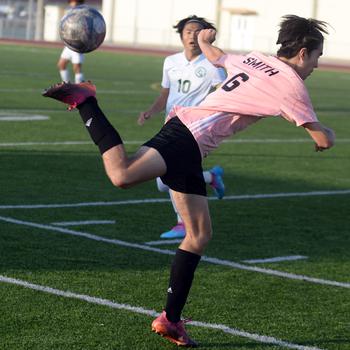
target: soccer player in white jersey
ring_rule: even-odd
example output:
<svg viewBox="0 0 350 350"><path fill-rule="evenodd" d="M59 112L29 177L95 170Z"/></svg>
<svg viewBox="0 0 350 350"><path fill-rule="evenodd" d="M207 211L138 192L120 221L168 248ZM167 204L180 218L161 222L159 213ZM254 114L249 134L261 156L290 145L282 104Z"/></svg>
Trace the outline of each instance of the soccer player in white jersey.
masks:
<svg viewBox="0 0 350 350"><path fill-rule="evenodd" d="M198 44L197 36L201 29L215 29L214 26L203 18L193 15L179 21L174 27L180 35L184 50L165 58L163 66L163 72L160 95L155 100L148 110L140 113L138 121L141 125L155 114L165 110L166 117L175 105L186 106L196 106L226 78L226 73L224 69L216 67L205 58ZM168 186L163 183L160 177L157 177L157 184L158 190L162 192L169 192L173 207L177 217L177 224L168 231L161 234L160 238L184 238L186 233L184 224L177 210ZM219 166L215 166L211 170L203 172L203 176L206 183L211 185L217 197L220 199L224 196L225 187L222 179L223 169Z"/></svg>
<svg viewBox="0 0 350 350"><path fill-rule="evenodd" d="M121 188L126 188L161 176L163 181L171 188L176 205L186 227L186 235L176 252L171 269L165 309L152 323L152 330L175 344L186 347L194 347L198 344L189 337L181 319L181 314L187 300L197 266L212 235L211 221L206 194L206 187L202 174L202 159L218 146L222 140L246 128L250 125L264 118L282 118L306 131L314 142L316 151L323 151L332 147L335 141L335 133L320 123L314 110L304 81L318 65L319 58L322 54L324 38L322 33L327 33L326 22L291 15L283 17L277 42L280 46L276 56L270 56L257 52L241 55L226 54L212 44L215 38L215 29L203 29L198 36L198 42L203 52L212 63L227 70L228 77L219 89L207 96L199 106L189 107L178 107L173 110L159 133L146 143L131 157L127 155L120 135L110 123L99 107L95 97L96 89L91 83L71 84L60 83L45 91L44 96L50 97L78 108L81 117L92 139L98 147L102 156L106 173L114 185Z"/></svg>
<svg viewBox="0 0 350 350"><path fill-rule="evenodd" d="M71 62L75 78L75 83L79 83L84 81L84 75L82 71L82 65L84 61L84 55L80 53L74 51L67 47L65 47L62 52L57 64L62 82L70 82L70 74L68 68L68 63ZM71 8L84 4L85 0L68 0L68 3Z"/></svg>

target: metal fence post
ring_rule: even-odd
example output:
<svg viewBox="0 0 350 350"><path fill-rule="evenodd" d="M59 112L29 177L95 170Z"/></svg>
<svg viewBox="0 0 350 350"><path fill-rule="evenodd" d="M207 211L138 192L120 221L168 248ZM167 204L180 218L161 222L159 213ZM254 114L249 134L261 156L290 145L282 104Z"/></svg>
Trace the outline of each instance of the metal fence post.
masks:
<svg viewBox="0 0 350 350"><path fill-rule="evenodd" d="M44 0L37 0L37 9L36 13L35 30L35 40L43 40L43 26L44 20L43 22L44 12Z"/></svg>

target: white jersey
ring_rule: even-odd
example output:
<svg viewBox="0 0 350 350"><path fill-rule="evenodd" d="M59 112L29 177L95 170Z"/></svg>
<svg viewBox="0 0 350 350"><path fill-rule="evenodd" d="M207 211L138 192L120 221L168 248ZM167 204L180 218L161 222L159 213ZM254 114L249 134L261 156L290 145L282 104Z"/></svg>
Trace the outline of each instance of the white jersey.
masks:
<svg viewBox="0 0 350 350"><path fill-rule="evenodd" d="M175 105L186 106L196 106L208 95L211 89L225 80L226 76L225 70L221 68L217 68L208 61L203 54L202 54L192 61L188 61L184 52L182 52L166 57L164 62L163 69L162 87L170 89L166 107L166 116Z"/></svg>

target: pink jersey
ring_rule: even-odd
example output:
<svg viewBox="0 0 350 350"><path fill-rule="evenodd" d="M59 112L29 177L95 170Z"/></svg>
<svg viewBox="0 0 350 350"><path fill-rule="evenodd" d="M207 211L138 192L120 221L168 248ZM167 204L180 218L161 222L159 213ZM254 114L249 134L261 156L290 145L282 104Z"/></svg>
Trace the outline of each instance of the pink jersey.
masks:
<svg viewBox="0 0 350 350"><path fill-rule="evenodd" d="M303 81L291 67L274 56L267 56L257 52L253 52L245 56L231 55L224 55L216 62L216 66L222 66L227 70L228 76L219 89L208 95L200 105L195 107L185 107L175 106L167 118L173 118L176 114L192 133L198 144L203 157L218 146L222 140L244 129L264 117L281 116L287 120L299 126L309 122L318 122L317 116L314 111L306 88Z"/></svg>

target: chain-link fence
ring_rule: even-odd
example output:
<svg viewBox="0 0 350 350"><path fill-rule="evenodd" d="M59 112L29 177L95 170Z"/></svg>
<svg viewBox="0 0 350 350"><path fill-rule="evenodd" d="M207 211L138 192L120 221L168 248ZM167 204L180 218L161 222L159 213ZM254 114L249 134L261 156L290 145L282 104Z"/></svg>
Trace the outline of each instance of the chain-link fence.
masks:
<svg viewBox="0 0 350 350"><path fill-rule="evenodd" d="M53 25L58 23L50 23L50 18L45 18L46 8L51 6L63 11L68 7L68 0L0 0L0 38L8 38L33 40L41 40L45 39L44 31L44 27L48 28ZM97 8L101 8L102 0L86 0L86 4Z"/></svg>
<svg viewBox="0 0 350 350"><path fill-rule="evenodd" d="M29 39L34 39L35 34L36 12L36 1L30 0L0 0L0 38L6 38Z"/></svg>

